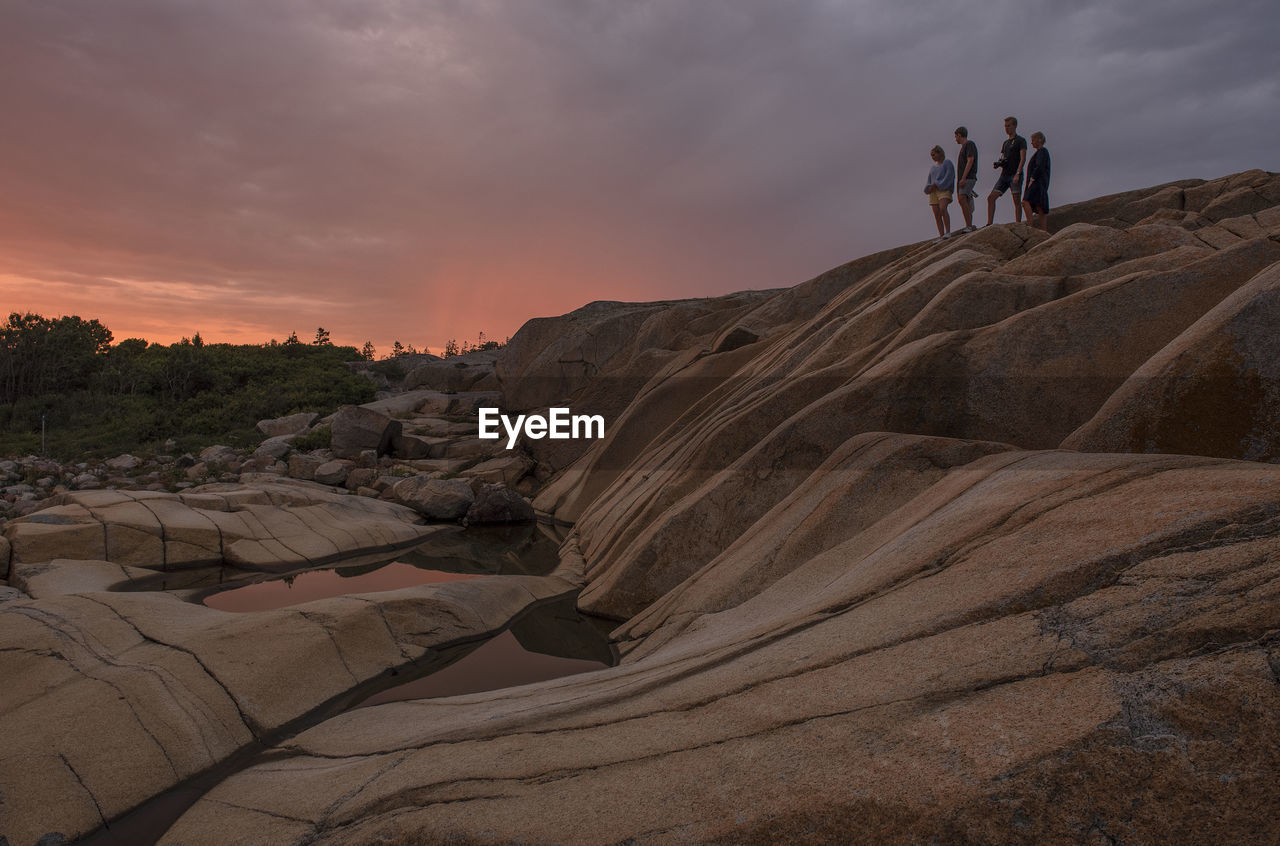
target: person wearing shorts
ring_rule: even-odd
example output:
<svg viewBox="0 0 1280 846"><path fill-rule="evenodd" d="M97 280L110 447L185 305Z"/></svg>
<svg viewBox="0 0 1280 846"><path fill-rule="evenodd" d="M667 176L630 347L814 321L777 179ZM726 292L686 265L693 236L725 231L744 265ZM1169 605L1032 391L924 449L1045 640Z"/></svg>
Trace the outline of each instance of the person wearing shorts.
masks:
<svg viewBox="0 0 1280 846"><path fill-rule="evenodd" d="M923 192L928 195L938 231L939 240L950 237L950 218L948 208L952 198L952 193L955 183L955 170L953 164L946 158L942 146L934 146L931 151L931 157L934 163L929 172L929 177Z"/></svg>
<svg viewBox="0 0 1280 846"><path fill-rule="evenodd" d="M994 163L993 167L1000 169L1001 173L988 197L988 227L994 222L996 202L1005 192L1011 190L1016 222L1022 222L1022 207L1021 200L1023 177L1027 152L1027 141L1016 133L1017 123L1016 117L1005 117L1004 126L1007 138L1003 144L1000 158Z"/></svg>
<svg viewBox="0 0 1280 846"><path fill-rule="evenodd" d="M975 143L968 139L967 127L962 126L955 129L955 140L961 147L956 161L957 199L966 225L960 232L970 232L976 229L972 221L976 192L977 161L978 153Z"/></svg>

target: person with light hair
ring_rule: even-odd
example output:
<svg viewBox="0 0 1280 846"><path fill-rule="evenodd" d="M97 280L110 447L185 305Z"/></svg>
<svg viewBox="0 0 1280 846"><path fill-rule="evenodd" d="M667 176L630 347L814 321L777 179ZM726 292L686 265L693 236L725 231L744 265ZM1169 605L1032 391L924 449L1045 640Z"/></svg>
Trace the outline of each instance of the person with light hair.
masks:
<svg viewBox="0 0 1280 846"><path fill-rule="evenodd" d="M1034 226L1033 212L1038 219L1038 227L1048 233L1047 219L1049 208L1048 190L1051 170L1049 152L1045 146L1045 135L1038 131L1030 136L1031 146L1036 150L1026 167L1026 185L1023 203L1028 223Z"/></svg>
<svg viewBox="0 0 1280 846"><path fill-rule="evenodd" d="M945 158L945 152L941 146L935 145L931 151L931 157L934 163L930 170L924 193L929 196L929 202L933 212L939 236L936 242L950 237L951 229L948 207L952 198L952 193L955 183L955 170L953 164Z"/></svg>

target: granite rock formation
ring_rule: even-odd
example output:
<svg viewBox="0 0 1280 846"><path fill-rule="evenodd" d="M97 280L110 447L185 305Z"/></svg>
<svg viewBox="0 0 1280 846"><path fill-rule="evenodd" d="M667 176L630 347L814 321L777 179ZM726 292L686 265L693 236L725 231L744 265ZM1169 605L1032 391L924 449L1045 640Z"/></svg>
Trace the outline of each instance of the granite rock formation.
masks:
<svg viewBox="0 0 1280 846"><path fill-rule="evenodd" d="M160 842L342 844L442 842L613 843L1177 843L1274 842L1280 831L1280 473L1276 453L1280 176L1256 170L1212 181L1189 180L1058 209L1052 235L1014 224L868 256L790 289L668 304L601 303L521 329L497 363L494 379L507 409L608 405L605 439L533 456L532 475L553 473L533 502L545 517L570 525L563 586L585 580L579 606L613 621L619 666L519 688L365 708L267 738L278 753L230 775L186 811ZM93 737L11 733L1 763L0 831L16 846L55 830L74 837L130 807L247 739L243 713L217 697L254 698L256 726L286 726L342 684L303 679L300 700L255 685L277 649L346 652L346 598L304 613L345 620L253 652L247 632L300 623L296 614L247 618L227 634L198 614L176 623L177 597L110 595L69 567L119 568L118 564L35 563L16 533L12 585L31 593L0 605L7 675L25 679L4 713L25 715L75 680L78 701L113 703L118 719L95 730L142 742L129 720L145 725L169 756L151 755L107 783ZM37 760L41 796L65 796L77 815L67 830L52 829L14 772ZM159 690L191 652L169 653L169 643L224 661L212 674L182 670L203 693L177 697ZM391 598L413 633L441 618L426 595ZM400 630L389 626L347 684L389 665ZM152 686L146 696L112 692L128 673ZM457 441L434 460L478 460Z"/></svg>

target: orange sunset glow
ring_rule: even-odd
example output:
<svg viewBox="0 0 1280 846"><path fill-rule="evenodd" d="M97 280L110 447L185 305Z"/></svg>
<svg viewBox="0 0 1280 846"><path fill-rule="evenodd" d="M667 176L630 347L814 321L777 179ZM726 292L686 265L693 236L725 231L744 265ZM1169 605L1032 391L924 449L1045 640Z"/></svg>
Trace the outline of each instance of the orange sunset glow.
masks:
<svg viewBox="0 0 1280 846"><path fill-rule="evenodd" d="M1156 23L1097 4L1054 20L1052 53L1071 57L1073 73L1064 76L1025 37L1031 12L1014 3L963 46L915 49L931 32L932 12L899 5L876 15L838 4L718 3L283 3L268 15L254 3L81 2L5 4L0 27L0 292L6 309L99 318L116 336L168 342L199 332L206 340L257 343L327 328L335 342L388 350L393 340L438 351L447 339L504 338L531 317L564 313L593 300L662 300L791 285L869 251L929 237L930 223L918 197L933 143L949 145L954 125L969 124L983 160L997 149L1008 112L1053 139L1057 204L1175 178L1210 177L1275 160L1266 133L1238 131L1270 113L1275 96L1266 84L1240 87L1216 64L1173 61L1201 44L1239 35L1229 54L1239 58L1253 43L1211 15L1191 29L1173 12ZM1270 48L1260 51L1255 79L1269 80Z"/></svg>

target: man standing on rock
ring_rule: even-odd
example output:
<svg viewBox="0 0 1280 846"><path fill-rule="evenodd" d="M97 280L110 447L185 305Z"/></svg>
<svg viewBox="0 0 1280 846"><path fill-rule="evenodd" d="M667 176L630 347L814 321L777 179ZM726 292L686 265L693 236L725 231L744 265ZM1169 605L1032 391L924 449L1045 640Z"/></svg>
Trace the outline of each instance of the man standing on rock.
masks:
<svg viewBox="0 0 1280 846"><path fill-rule="evenodd" d="M1007 190L1011 190L1015 214L1015 222L1022 222L1022 209L1021 198L1025 163L1027 151L1027 141L1021 136L1016 134L1017 122L1016 117L1011 116L1004 119L1004 128L1008 137L1002 145L1001 157L992 166L1001 170L1001 174L988 197L988 227L994 222L996 202Z"/></svg>
<svg viewBox="0 0 1280 846"><path fill-rule="evenodd" d="M961 126L955 130L955 141L962 147L956 161L958 200L966 226L960 231L969 232L976 230L972 220L976 196L975 185L976 187L977 149L975 143L968 139L967 127Z"/></svg>

